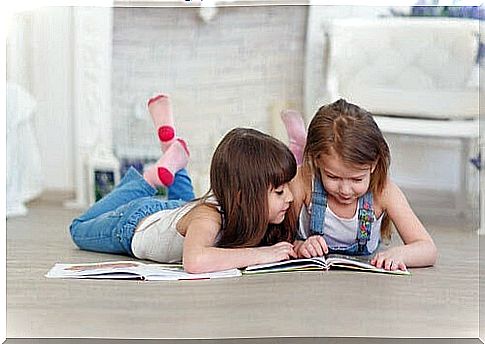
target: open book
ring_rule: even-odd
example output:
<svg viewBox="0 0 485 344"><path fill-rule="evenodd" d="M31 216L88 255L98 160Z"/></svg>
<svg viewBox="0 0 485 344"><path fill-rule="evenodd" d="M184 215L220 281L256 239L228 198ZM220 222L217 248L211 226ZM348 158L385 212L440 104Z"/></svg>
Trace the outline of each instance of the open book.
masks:
<svg viewBox="0 0 485 344"><path fill-rule="evenodd" d="M233 269L216 272L197 274L193 274L185 272L181 264L149 264L136 261L113 261L109 262L72 264L55 264L48 272L45 276L49 278L71 278L94 279L127 279L150 280L183 280L206 279L224 278L241 276L241 271L237 269Z"/></svg>
<svg viewBox="0 0 485 344"><path fill-rule="evenodd" d="M243 274L256 274L276 272L308 271L315 270L327 270L331 268L350 269L364 271L393 274L410 275L409 271L396 270L392 271L376 267L370 264L371 256L352 256L337 254L329 254L325 257L320 257L296 259L282 261L274 263L263 264L250 266L243 270Z"/></svg>

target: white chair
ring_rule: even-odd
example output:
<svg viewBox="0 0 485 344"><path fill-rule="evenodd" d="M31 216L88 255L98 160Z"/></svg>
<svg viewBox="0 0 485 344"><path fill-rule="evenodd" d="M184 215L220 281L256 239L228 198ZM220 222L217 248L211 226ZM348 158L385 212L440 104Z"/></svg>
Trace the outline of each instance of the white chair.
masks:
<svg viewBox="0 0 485 344"><path fill-rule="evenodd" d="M459 213L464 214L468 203L468 182L467 178L471 146L475 145L479 135L478 116L479 112L478 89L478 66L476 62L479 38L479 21L465 19L409 18L393 18L362 19L356 18L335 20L325 26L326 34L327 69L325 99L333 101L341 97L372 112L381 130L386 134L443 138L456 138L461 144L460 173L460 183L455 205ZM306 104L322 104L320 99L306 99Z"/></svg>

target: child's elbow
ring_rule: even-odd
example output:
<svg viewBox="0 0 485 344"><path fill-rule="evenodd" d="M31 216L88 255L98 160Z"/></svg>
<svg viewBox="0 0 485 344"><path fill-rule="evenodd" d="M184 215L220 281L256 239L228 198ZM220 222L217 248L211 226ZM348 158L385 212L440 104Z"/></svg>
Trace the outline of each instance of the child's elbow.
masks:
<svg viewBox="0 0 485 344"><path fill-rule="evenodd" d="M429 265L431 266L435 265L437 260L438 252L437 248L433 241L431 240L429 244L428 253L429 251Z"/></svg>
<svg viewBox="0 0 485 344"><path fill-rule="evenodd" d="M183 266L185 271L189 273L196 274L211 272L205 260L201 255L184 255L183 260Z"/></svg>

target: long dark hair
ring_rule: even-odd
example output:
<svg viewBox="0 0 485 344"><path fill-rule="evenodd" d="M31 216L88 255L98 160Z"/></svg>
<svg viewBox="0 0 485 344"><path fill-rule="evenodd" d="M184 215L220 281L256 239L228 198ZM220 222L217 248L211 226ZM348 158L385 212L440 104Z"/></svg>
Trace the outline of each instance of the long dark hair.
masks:
<svg viewBox="0 0 485 344"><path fill-rule="evenodd" d="M375 122L371 113L355 105L341 99L333 103L321 107L314 116L309 126L304 154L304 164L308 165L313 173L319 173L318 161L322 155L330 155L333 150L344 162L357 165L370 165L377 164L371 176L369 188L375 196L381 194L387 180L390 163L390 151L381 131ZM390 238L390 223L386 217L383 221L381 229L382 237Z"/></svg>
<svg viewBox="0 0 485 344"><path fill-rule="evenodd" d="M268 135L254 129L246 128L235 128L227 133L216 148L212 158L210 170L210 190L203 198L208 199L212 194L216 199L222 211L223 220L220 233L216 245L220 247L252 247L260 245L269 245L282 241L292 242L295 236L296 224L293 207L288 212L282 224L270 224L268 217L268 190L272 187L276 188L294 178L297 170L295 158L289 149L280 141Z"/></svg>

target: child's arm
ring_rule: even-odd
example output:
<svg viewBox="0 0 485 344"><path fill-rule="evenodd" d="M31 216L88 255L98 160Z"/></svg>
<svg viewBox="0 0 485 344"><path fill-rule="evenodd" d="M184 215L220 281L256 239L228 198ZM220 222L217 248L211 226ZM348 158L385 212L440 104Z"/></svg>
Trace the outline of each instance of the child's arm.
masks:
<svg viewBox="0 0 485 344"><path fill-rule="evenodd" d="M222 248L214 247L220 228L220 215L213 209L203 206L199 206L192 210L190 216L190 220L187 227L184 243L183 256L183 261L184 269L190 273L201 273L224 270L234 268L242 268L250 265L274 262L288 259L296 256L293 250L293 245L287 242L281 242L272 246L268 246L247 248Z"/></svg>
<svg viewBox="0 0 485 344"><path fill-rule="evenodd" d="M297 175L290 183L290 189L294 195L293 205L298 217L304 204L310 202L311 196L311 175L300 166L298 169ZM304 258L319 257L328 253L328 248L324 238L320 235L309 236L306 240L295 240L293 244L295 253L297 254L298 258Z"/></svg>
<svg viewBox="0 0 485 344"><path fill-rule="evenodd" d="M411 208L405 196L399 188L399 187L390 181L388 181L382 195L381 202L383 208L387 213L390 219L394 224L400 236L404 243L402 246L394 247L379 253L370 262L378 267L395 270L399 268L410 267L417 267L430 266L435 264L437 256L437 249L432 239L424 227Z"/></svg>

